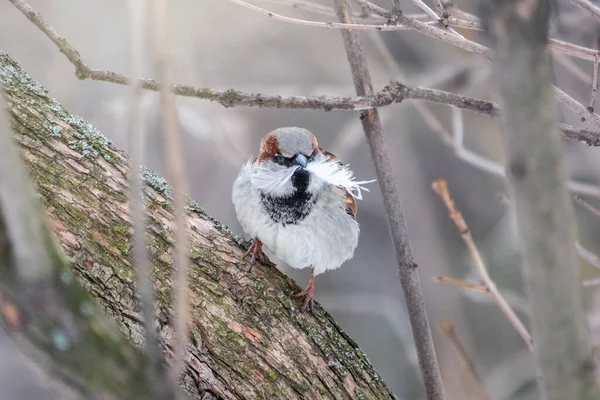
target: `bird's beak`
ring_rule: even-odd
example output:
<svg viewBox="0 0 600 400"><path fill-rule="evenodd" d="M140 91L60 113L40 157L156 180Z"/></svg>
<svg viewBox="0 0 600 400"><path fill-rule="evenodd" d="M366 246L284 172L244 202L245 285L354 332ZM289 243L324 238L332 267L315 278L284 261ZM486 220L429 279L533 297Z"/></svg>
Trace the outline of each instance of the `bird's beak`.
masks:
<svg viewBox="0 0 600 400"><path fill-rule="evenodd" d="M294 163L304 168L308 167L307 166L308 160L303 154L298 154L294 159Z"/></svg>

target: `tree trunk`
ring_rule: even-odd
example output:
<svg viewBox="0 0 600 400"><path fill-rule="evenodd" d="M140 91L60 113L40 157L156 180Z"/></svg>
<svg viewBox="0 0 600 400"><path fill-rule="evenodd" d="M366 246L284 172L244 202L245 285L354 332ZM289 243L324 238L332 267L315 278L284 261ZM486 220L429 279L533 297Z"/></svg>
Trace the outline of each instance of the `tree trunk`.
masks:
<svg viewBox="0 0 600 400"><path fill-rule="evenodd" d="M506 168L523 258L523 270L528 289L536 361L540 374L541 398L551 400L575 399L588 400L600 398L600 390L594 365L587 318L584 311L579 261L575 245L577 236L572 201L566 186L566 175L556 117L557 111L552 84L554 77L549 51L547 47L549 20L552 2L545 0L481 2L481 21L492 43L494 61L493 74L504 113L504 145L507 159Z"/></svg>
<svg viewBox="0 0 600 400"><path fill-rule="evenodd" d="M189 306L190 343L184 385L191 394L211 393L215 398L234 399L390 399L394 397L356 344L317 303L310 313L297 315L300 303L293 295L302 289L269 263L254 266L251 271L241 259L246 245L241 238L210 217L192 200L187 206L190 231ZM14 134L52 227L83 286L91 293L127 338L140 348L144 338L141 311L138 306L131 253L132 241L128 198L127 159L100 132L59 105L6 54L0 51L0 82L3 86ZM169 186L165 180L151 171L145 169L143 191L147 220L147 243L150 249L156 302L157 330L166 354L170 356L173 332L171 326L171 281L173 256L172 211Z"/></svg>

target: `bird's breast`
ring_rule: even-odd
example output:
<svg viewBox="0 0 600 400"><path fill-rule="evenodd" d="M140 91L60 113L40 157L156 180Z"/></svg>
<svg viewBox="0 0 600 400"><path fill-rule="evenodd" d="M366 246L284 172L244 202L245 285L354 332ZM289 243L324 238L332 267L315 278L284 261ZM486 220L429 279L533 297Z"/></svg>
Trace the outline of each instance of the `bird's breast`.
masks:
<svg viewBox="0 0 600 400"><path fill-rule="evenodd" d="M261 204L265 211L274 222L283 224L284 226L290 224L295 224L305 219L310 213L317 200L317 196L309 192L308 188L310 181L310 173L303 169L298 169L294 174L291 179L294 190L291 194L282 196L273 196L267 193L261 193Z"/></svg>

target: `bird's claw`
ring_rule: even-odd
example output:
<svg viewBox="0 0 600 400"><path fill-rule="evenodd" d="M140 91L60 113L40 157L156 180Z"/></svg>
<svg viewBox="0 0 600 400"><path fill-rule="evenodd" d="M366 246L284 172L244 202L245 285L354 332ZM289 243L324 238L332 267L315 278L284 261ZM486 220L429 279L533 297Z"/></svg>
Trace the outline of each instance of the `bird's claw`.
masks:
<svg viewBox="0 0 600 400"><path fill-rule="evenodd" d="M264 254L262 250L262 243L259 239L255 238L252 244L242 258L243 261L250 255L250 260L249 264L250 268L248 272L250 272L257 259L264 263Z"/></svg>
<svg viewBox="0 0 600 400"><path fill-rule="evenodd" d="M309 285L306 289L295 295L295 297L303 297L304 295L304 300L303 304L299 310L299 313L303 313L307 311L307 310L311 310L311 312L313 308L314 296L314 285Z"/></svg>

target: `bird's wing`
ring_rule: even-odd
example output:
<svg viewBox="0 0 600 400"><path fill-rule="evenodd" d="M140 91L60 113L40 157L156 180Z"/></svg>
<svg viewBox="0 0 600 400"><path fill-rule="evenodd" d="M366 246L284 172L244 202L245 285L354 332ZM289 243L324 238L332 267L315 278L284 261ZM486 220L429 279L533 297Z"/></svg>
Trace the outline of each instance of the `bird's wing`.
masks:
<svg viewBox="0 0 600 400"><path fill-rule="evenodd" d="M343 192L341 193L345 196L346 212L353 217L356 217L357 213L357 203L355 197L351 195L347 189L341 187L337 187ZM343 165L335 155L321 148L320 147L320 151L327 157L326 161L336 161Z"/></svg>

